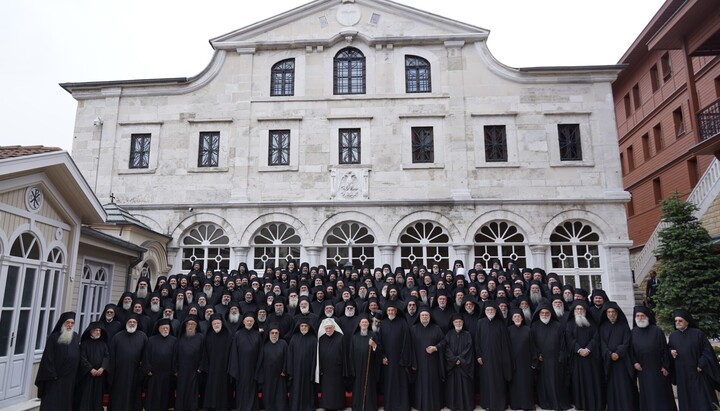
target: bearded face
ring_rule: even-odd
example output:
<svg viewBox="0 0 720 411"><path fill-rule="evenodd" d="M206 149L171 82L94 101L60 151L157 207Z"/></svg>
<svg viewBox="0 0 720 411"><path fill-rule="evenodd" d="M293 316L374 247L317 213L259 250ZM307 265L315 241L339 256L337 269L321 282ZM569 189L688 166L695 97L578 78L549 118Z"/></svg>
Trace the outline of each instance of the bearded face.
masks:
<svg viewBox="0 0 720 411"><path fill-rule="evenodd" d="M590 324L586 317L586 313L584 309L577 309L581 307L578 307L574 312L574 316L576 325L579 327L588 327L591 325Z"/></svg>
<svg viewBox="0 0 720 411"><path fill-rule="evenodd" d="M543 310L539 313L539 317L541 321L543 324L547 324L550 322L551 318L551 313L547 310Z"/></svg>
<svg viewBox="0 0 720 411"><path fill-rule="evenodd" d="M228 316L230 323L235 324L239 322L240 320L240 313L238 312L234 312L236 313L229 313Z"/></svg>
<svg viewBox="0 0 720 411"><path fill-rule="evenodd" d="M141 283L136 293L137 298L145 299L147 297L148 293L147 285L143 283Z"/></svg>
<svg viewBox="0 0 720 411"><path fill-rule="evenodd" d="M61 328L61 332L58 338L58 344L68 345L72 342L73 336L74 321L68 319ZM71 325L67 325L67 324L72 321Z"/></svg>

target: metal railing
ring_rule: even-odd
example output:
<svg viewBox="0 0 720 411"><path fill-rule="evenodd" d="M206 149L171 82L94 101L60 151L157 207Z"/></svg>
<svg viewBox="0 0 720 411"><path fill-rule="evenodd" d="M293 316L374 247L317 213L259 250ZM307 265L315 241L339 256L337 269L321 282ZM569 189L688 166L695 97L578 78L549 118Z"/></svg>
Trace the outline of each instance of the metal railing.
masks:
<svg viewBox="0 0 720 411"><path fill-rule="evenodd" d="M695 213L696 217L701 218L710 206L717 195L719 191L718 183L720 180L720 163L716 158L713 161L688 197L687 201L693 203L698 207L698 211ZM637 280L642 280L647 274L655 263L656 259L654 252L659 243L659 231L668 226L668 223L661 221L657 226L632 265L632 269L635 273Z"/></svg>
<svg viewBox="0 0 720 411"><path fill-rule="evenodd" d="M720 134L720 98L710 105L697 113L698 126L699 130L699 137L700 141L704 141Z"/></svg>

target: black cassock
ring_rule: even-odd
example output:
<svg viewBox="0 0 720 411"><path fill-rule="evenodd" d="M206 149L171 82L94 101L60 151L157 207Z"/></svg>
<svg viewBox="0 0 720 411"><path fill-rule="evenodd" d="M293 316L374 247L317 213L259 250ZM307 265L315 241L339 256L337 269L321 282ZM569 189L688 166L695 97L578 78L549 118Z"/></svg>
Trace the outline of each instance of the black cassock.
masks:
<svg viewBox="0 0 720 411"><path fill-rule="evenodd" d="M564 369L567 364L566 360L564 331L559 321L553 319L548 324L544 324L539 319L531 324L531 333L535 350L535 355L538 359L537 367L538 375L536 388L538 399L538 404L541 409L558 410L565 410L570 408L568 394L564 382Z"/></svg>
<svg viewBox="0 0 720 411"><path fill-rule="evenodd" d="M717 398L715 391L720 383L720 376L718 372L718 364L711 346L703 332L696 328L687 328L684 332L677 330L670 334L668 344L670 350L676 350L678 354L674 361L674 382L677 384L679 411L695 411L716 410ZM697 372L697 368L701 368L703 372Z"/></svg>
<svg viewBox="0 0 720 411"><path fill-rule="evenodd" d="M108 411L141 411L141 390L142 376L141 363L144 350L148 340L145 334L138 330L131 334L124 330L115 334L110 343L110 360L109 375L110 391Z"/></svg>
<svg viewBox="0 0 720 411"><path fill-rule="evenodd" d="M102 339L95 339L88 338L80 344L80 365L78 371L78 379L76 392L78 405L76 409L79 411L103 411L103 394L107 371L104 371L102 375L95 377L90 374L91 370L100 368L107 369L109 364L109 349L106 341Z"/></svg>
<svg viewBox="0 0 720 411"><path fill-rule="evenodd" d="M353 377L352 398L352 411L378 411L377 392L377 385L380 374L381 360L378 348L374 352L368 343L370 339L375 338L375 334L370 330L368 330L368 335L363 335L358 331L352 335L350 342L348 367L350 376Z"/></svg>
<svg viewBox="0 0 720 411"><path fill-rule="evenodd" d="M604 365L607 387L607 411L620 411L624 410L631 411L638 410L638 395L633 364L630 347L631 333L626 322L619 320L613 323L606 319L600 326L601 353ZM611 358L612 353L618 354L619 359L614 362Z"/></svg>
<svg viewBox="0 0 720 411"><path fill-rule="evenodd" d="M79 336L75 332L69 344L61 344L57 342L62 332L58 331L52 333L47 340L34 385L38 386L38 396L41 400L40 410L50 410L54 411L73 410L73 394L80 357Z"/></svg>
<svg viewBox="0 0 720 411"><path fill-rule="evenodd" d="M291 411L314 411L316 395L314 384L317 349L317 337L311 332L304 334L298 331L293 334L290 341L287 353L286 364L286 368L290 382Z"/></svg>
<svg viewBox="0 0 720 411"><path fill-rule="evenodd" d="M279 339L276 344L266 340L263 349L263 358L261 366L260 381L259 381L262 386L262 397L263 409L266 411L286 411L288 408L288 401L287 378L281 374L287 374L285 371L285 362L287 354L288 346L287 342L283 339Z"/></svg>
<svg viewBox="0 0 720 411"><path fill-rule="evenodd" d="M466 411L475 409L474 400L474 365L476 362L474 352L474 346L472 337L469 331L463 330L459 333L453 329L448 332L445 337L445 348L444 352L445 360L445 405L452 411Z"/></svg>
<svg viewBox="0 0 720 411"><path fill-rule="evenodd" d="M507 403L506 392L507 384L512 378L512 360L510 352L509 336L505 320L498 311L492 321L487 318L482 318L478 321L477 334L475 340L475 358L482 358L484 364L479 366L480 402L481 406L489 411L505 410Z"/></svg>
<svg viewBox="0 0 720 411"><path fill-rule="evenodd" d="M383 365L382 374L384 401L384 409L390 411L410 411L409 382L409 373L412 362L412 343L408 325L406 319L397 316L393 320L385 319L381 322L378 335L382 356L388 360L388 365Z"/></svg>
<svg viewBox="0 0 720 411"><path fill-rule="evenodd" d="M175 364L177 375L175 411L196 410L199 408L199 389L200 375L199 370L203 352L204 336L198 332L190 337L183 333L178 339L175 351Z"/></svg>
<svg viewBox="0 0 720 411"><path fill-rule="evenodd" d="M426 411L438 411L444 406L444 398L442 389L445 378L444 371L444 340L445 334L439 325L432 323L425 326L419 321L411 327L413 353L413 367L414 377L412 405L415 409ZM425 351L428 346L436 346L438 350L429 354Z"/></svg>
<svg viewBox="0 0 720 411"><path fill-rule="evenodd" d="M670 372L670 355L665 335L659 327L651 324L644 329L636 326L632 329L631 336L632 349L635 362L641 365L642 371L637 372L639 387L639 411L677 411L676 405L670 377L662 374L662 367Z"/></svg>
<svg viewBox="0 0 720 411"><path fill-rule="evenodd" d="M234 335L230 349L230 359L228 372L235 381L236 403L236 407L238 411L255 411L259 409L259 402L257 394L257 384L259 377L263 351L263 338L257 329L253 328L249 330L243 326Z"/></svg>
<svg viewBox="0 0 720 411"><path fill-rule="evenodd" d="M344 377L347 376L346 365L346 353L343 335L338 332L334 332L331 337L326 334L320 336L318 341L319 347L318 346L320 381L319 380L321 394L320 407L326 410L330 410L345 409L345 398Z"/></svg>
<svg viewBox="0 0 720 411"><path fill-rule="evenodd" d="M508 327L511 346L511 352L514 362L514 367L512 377L512 381L509 388L509 396L510 408L514 410L534 410L535 406L533 398L534 372L533 367L536 362L534 344L531 337L531 331L529 327L525 325L517 326L514 324Z"/></svg>
<svg viewBox="0 0 720 411"><path fill-rule="evenodd" d="M566 333L566 342L568 353L570 357L570 372L572 396L575 408L590 411L600 411L605 409L604 405L602 378L602 363L600 359L600 345L596 326L591 322L589 327L578 327L571 316L567 324ZM578 351L582 348L590 349L590 354L586 357L579 356Z"/></svg>
<svg viewBox="0 0 720 411"><path fill-rule="evenodd" d="M205 377L205 383L203 403L203 408L222 409L231 409L231 392L230 381L228 373L228 365L230 354L230 349L232 337L226 327L222 327L221 331L217 333L210 327L205 335L204 346L204 352L201 364L201 368Z"/></svg>
<svg viewBox="0 0 720 411"><path fill-rule="evenodd" d="M143 368L147 377L147 388L145 402L145 409L151 410L165 411L173 406L173 400L175 384L175 346L177 341L176 337L169 335L163 338L161 334L156 334L148 339L143 359Z"/></svg>

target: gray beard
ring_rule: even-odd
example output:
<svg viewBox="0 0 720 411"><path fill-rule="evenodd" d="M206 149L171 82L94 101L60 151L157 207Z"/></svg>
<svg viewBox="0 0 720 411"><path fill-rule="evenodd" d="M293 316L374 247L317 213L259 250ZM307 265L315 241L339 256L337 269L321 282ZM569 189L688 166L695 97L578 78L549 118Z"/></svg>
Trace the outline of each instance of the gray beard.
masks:
<svg viewBox="0 0 720 411"><path fill-rule="evenodd" d="M547 325L550 322L551 318L552 317L548 317L546 318L540 317L540 319L542 323Z"/></svg>
<svg viewBox="0 0 720 411"><path fill-rule="evenodd" d="M648 327L650 323L649 320L641 321L636 320L636 323L639 328L644 328Z"/></svg>
<svg viewBox="0 0 720 411"><path fill-rule="evenodd" d="M530 299L533 305L537 306L542 300L542 296L541 293L532 293L531 291L530 295Z"/></svg>
<svg viewBox="0 0 720 411"><path fill-rule="evenodd" d="M526 309L522 309L525 318L529 323L531 320L532 316L531 312L529 308L524 308Z"/></svg>
<svg viewBox="0 0 720 411"><path fill-rule="evenodd" d="M184 303L181 301L177 301L176 304L176 311L182 311L184 306Z"/></svg>
<svg viewBox="0 0 720 411"><path fill-rule="evenodd" d="M232 324L238 323L240 318L240 314L239 313L237 314L229 314L228 316L230 323L234 323Z"/></svg>
<svg viewBox="0 0 720 411"><path fill-rule="evenodd" d="M564 316L564 312L565 313L563 308L559 308L553 307L553 308L555 312L556 316L560 317L559 318Z"/></svg>
<svg viewBox="0 0 720 411"><path fill-rule="evenodd" d="M590 322L588 320L585 316L580 316L576 314L575 317L575 322L578 327L588 327L590 326Z"/></svg>
<svg viewBox="0 0 720 411"><path fill-rule="evenodd" d="M147 288L141 288L137 290L136 294L137 298L145 299L147 297L148 293L148 292Z"/></svg>
<svg viewBox="0 0 720 411"><path fill-rule="evenodd" d="M188 337L194 337L196 333L196 331L195 330L189 331L191 330L186 330L185 334L187 338Z"/></svg>
<svg viewBox="0 0 720 411"><path fill-rule="evenodd" d="M372 326L372 331L376 333L380 332L379 331L379 327L374 324Z"/></svg>
<svg viewBox="0 0 720 411"><path fill-rule="evenodd" d="M360 335L362 336L366 336L368 335L368 331L367 329L365 330L360 330Z"/></svg>
<svg viewBox="0 0 720 411"><path fill-rule="evenodd" d="M130 310L132 303L123 303L122 308L126 311Z"/></svg>
<svg viewBox="0 0 720 411"><path fill-rule="evenodd" d="M151 308L150 306L152 312L156 313L160 311L160 305L158 304L151 304Z"/></svg>
<svg viewBox="0 0 720 411"><path fill-rule="evenodd" d="M213 289L210 289L210 291L204 291L205 295L206 295L206 299L209 300L212 298L213 293Z"/></svg>
<svg viewBox="0 0 720 411"><path fill-rule="evenodd" d="M295 310L298 304L298 301L291 301L293 300L289 301L288 306L290 310Z"/></svg>
<svg viewBox="0 0 720 411"><path fill-rule="evenodd" d="M73 330L67 330L64 326L63 328L62 326L60 335L57 340L59 344L68 345L72 342L73 334Z"/></svg>

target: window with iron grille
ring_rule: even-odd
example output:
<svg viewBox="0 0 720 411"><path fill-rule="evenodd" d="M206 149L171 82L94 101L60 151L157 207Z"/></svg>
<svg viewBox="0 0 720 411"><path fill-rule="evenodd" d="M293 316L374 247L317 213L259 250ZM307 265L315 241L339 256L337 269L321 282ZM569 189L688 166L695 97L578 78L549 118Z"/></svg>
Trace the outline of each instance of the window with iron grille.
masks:
<svg viewBox="0 0 720 411"><path fill-rule="evenodd" d="M433 127L412 127L411 131L412 137L411 141L412 149L412 163L434 163L434 146Z"/></svg>
<svg viewBox="0 0 720 411"><path fill-rule="evenodd" d="M290 130L271 130L269 134L268 161L268 165L272 166L279 165L289 165L290 153Z"/></svg>
<svg viewBox="0 0 720 411"><path fill-rule="evenodd" d="M338 52L334 59L334 94L365 94L365 89L366 74L365 65L365 57L360 51L352 47L348 47Z"/></svg>
<svg viewBox="0 0 720 411"><path fill-rule="evenodd" d="M503 125L488 125L484 127L485 162L508 162L506 131L506 127Z"/></svg>
<svg viewBox="0 0 720 411"><path fill-rule="evenodd" d="M271 96L290 96L294 95L294 79L295 59L287 59L274 64L271 71Z"/></svg>
<svg viewBox="0 0 720 411"><path fill-rule="evenodd" d="M133 169L148 168L149 166L150 145L151 139L151 134L131 134L131 144L129 164L129 168Z"/></svg>
<svg viewBox="0 0 720 411"><path fill-rule="evenodd" d="M220 132L201 132L199 140L198 163L198 167L218 167L219 159L219 146Z"/></svg>
<svg viewBox="0 0 720 411"><path fill-rule="evenodd" d="M558 124L559 147L560 153L560 161L581 161L582 159L581 140L579 124Z"/></svg>
<svg viewBox="0 0 720 411"><path fill-rule="evenodd" d="M406 87L406 93L416 93L431 92L431 88L430 63L425 59L417 56L407 55L405 59Z"/></svg>
<svg viewBox="0 0 720 411"><path fill-rule="evenodd" d="M339 164L360 164L361 145L361 132L359 128L354 128L350 129L339 129Z"/></svg>

